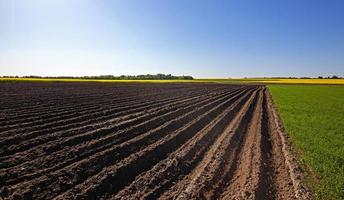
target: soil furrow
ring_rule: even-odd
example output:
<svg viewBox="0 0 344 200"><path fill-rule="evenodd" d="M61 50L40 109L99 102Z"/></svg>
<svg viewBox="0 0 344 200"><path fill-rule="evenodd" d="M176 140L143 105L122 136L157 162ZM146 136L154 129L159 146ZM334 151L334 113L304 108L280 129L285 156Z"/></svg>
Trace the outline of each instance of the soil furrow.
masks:
<svg viewBox="0 0 344 200"><path fill-rule="evenodd" d="M242 85L194 83L139 84L135 83L5 83L0 85L0 184L0 199L175 199L311 199L310 195L304 187L289 148L288 143L266 87L262 85Z"/></svg>
<svg viewBox="0 0 344 200"><path fill-rule="evenodd" d="M137 116L140 111L145 113L149 112L148 109L165 105L165 106L169 106L168 103L186 100L190 98L198 98L197 97L184 97L177 99L176 98L170 99L156 103L149 103L148 105L140 106L134 106L127 110L120 108L122 110L116 109L111 109L105 112L96 113L92 115L80 116L73 119L69 119L61 122L54 122L51 124L38 127L39 131L30 132L12 137L9 137L0 142L1 148L10 154L14 152L16 149L11 149L10 145L14 145L18 144L23 140L31 146L36 146L37 144L27 140L40 136L36 142L40 140L45 142L49 141L49 136L44 138L44 135L50 133L50 134L60 130L67 131L71 128L78 128L75 130L83 131L87 131L86 127L93 129L97 122L103 122L111 119L112 123L118 123L122 120L124 120L126 115L134 114L133 117ZM25 145L19 146L26 151ZM81 125L87 125L84 127ZM0 155L2 155L1 152L0 150Z"/></svg>
<svg viewBox="0 0 344 200"><path fill-rule="evenodd" d="M127 127L131 124L136 125L128 129L126 128L125 132L128 132L134 130L138 130L144 128L149 128L149 124L155 124L160 121L164 121L165 119L158 115L166 113L167 117L170 110L174 108L167 107L155 112L144 115L131 120L124 121L120 123L109 126L103 126L103 124L99 124L99 126L93 127L97 129L91 132L87 132L80 134L75 134L75 131L72 131L69 135L68 132L60 132L64 135L54 134L50 134L50 137L58 138L62 138L58 140L60 141L55 141L48 143L48 137L39 141L44 142L41 151L36 145L36 148L27 152L19 153L14 157L15 161L7 160L13 156L5 157L1 158L2 162L1 167L9 167L26 160L31 159L32 156L28 155L35 155L35 157L40 154L45 153L46 156L53 152L50 149L60 150L62 146L64 141L71 141L71 139L76 139L84 135L85 136L90 135L101 136L99 133L106 131L105 134L113 133L117 130ZM232 92L226 93L218 95L217 98L220 98L227 94L234 93ZM68 139L68 135L73 137ZM171 115L176 112L170 112ZM63 140L62 136L67 138ZM85 142L87 140L78 140ZM134 134L132 132L129 136Z"/></svg>
<svg viewBox="0 0 344 200"><path fill-rule="evenodd" d="M154 199L158 197L174 183L178 183L178 180L189 173L201 160L211 144L221 135L221 130L223 130L226 125L235 115L246 102L248 98L248 93L240 100L243 100L234 104L229 107L220 115L207 127L206 127L193 138L190 143L185 143L182 147L172 154L166 159L162 161L151 170L137 178L132 184L117 194L114 198L136 198L140 196L144 196L147 198L152 198Z"/></svg>
<svg viewBox="0 0 344 200"><path fill-rule="evenodd" d="M128 99L123 99L123 98L118 100L114 99L105 99L109 102L112 102L121 103L125 105L131 105L137 102L144 100L148 100L149 97L152 100L154 100L154 96L157 94L145 94L143 95L137 95L132 98ZM16 115L16 117L25 121L27 121L32 122L33 120L34 119L29 119L29 117L25 116L21 116L22 113L18 114L20 115ZM87 104L79 98L79 100L82 104L78 106L79 105L72 104L71 106L78 108L78 107L81 108L86 106ZM161 95L161 97L170 95L169 92L162 92L162 93L158 95ZM61 115L48 108L48 111L54 114L51 115ZM96 101L100 101L99 103L104 104L108 104L110 103L104 102L102 102L102 99L100 99ZM184 91L180 94L186 94L188 93L187 90L185 91ZM18 123L18 122L14 124L24 125L22 123ZM190 91L193 92L197 92L199 93L201 91ZM12 119L13 120L8 120L8 122L12 122L14 120ZM64 105L65 104L62 104L62 108L59 109L63 109ZM42 119L46 119L48 117L42 117ZM41 116L40 113L37 113L35 114ZM36 120L34 122L38 122L41 120ZM111 94L107 96L111 97ZM57 107L55 106L51 107L53 108ZM91 104L91 106L93 105L94 107L94 104ZM65 110L67 109L66 107ZM0 127L1 129L1 125Z"/></svg>
<svg viewBox="0 0 344 200"><path fill-rule="evenodd" d="M18 166L13 169L0 170L0 174L5 174L5 177L1 177L5 181L10 178L8 177L15 176L11 178L17 181L23 179L30 179L34 177L30 176L26 177L24 173L29 173L43 168L45 173L51 170L55 170L59 168L65 166L63 162L68 163L72 163L92 154L105 149L114 145L122 141L126 141L127 138L122 138L119 141L115 134L110 136L103 138L79 146L73 146L69 148L64 148L61 152L57 152L52 154L48 156L42 156L41 155L42 159L36 159L31 162L27 162L22 164ZM173 107L168 109L173 110L173 111L161 116L169 123L182 113L187 113L183 115L190 115L195 107L201 107L207 103L216 99L222 97L222 93L221 95L206 99L201 101L201 99L197 99L198 102L187 102L187 104L177 106L184 106L180 109L174 108ZM134 134L133 130L126 130L126 132L130 131L131 138ZM56 166L56 161L60 161L62 160L64 161ZM140 129L141 133L145 129ZM42 174L42 172L38 172L37 174ZM154 126L146 126L152 128ZM72 158L78 158L75 160ZM18 157L15 158L18 160ZM157 133L154 134L157 135Z"/></svg>
<svg viewBox="0 0 344 200"><path fill-rule="evenodd" d="M55 185L54 188L58 188L63 191L70 187L76 183L81 182L86 178L91 175L96 173L100 170L106 165L110 165L118 160L115 155L118 149L112 149L105 152L101 152L93 156L88 159L84 160L69 167L69 169L64 168L53 173L48 177L43 177L43 179L34 180L11 188L18 191L16 187L25 188L25 186L35 185L39 185L40 190L45 190L43 189L47 187L46 183L48 182ZM204 125L212 118L206 117L209 113L214 113L219 112L220 109L234 100L236 98L230 98L226 100L222 98L222 103L218 104L219 102L215 101L208 104L200 109L195 111L199 113L189 116L189 118L192 119L208 109L212 108L211 110L202 115L204 117L198 117L190 124L185 126L188 128L183 128L183 133L186 134L188 129L189 130L200 125L198 123L200 119ZM29 193L35 198L50 198L44 195L52 195L55 193L45 194L41 191L33 191ZM126 153L128 148L123 148L122 152L116 155L122 157ZM172 127L179 128L178 121L176 121L175 124L171 124ZM14 194L14 196L18 195L22 196L29 195L24 192L19 194ZM168 126L166 126L165 131L161 131L161 133L166 133L166 130L170 130ZM65 178L59 181L55 178L62 177ZM180 131L177 131L176 135L181 135ZM132 156L127 159L131 160ZM176 142L176 138L172 141ZM26 191L21 189L20 191ZM169 138L171 136L168 134ZM145 160L140 160L141 162ZM31 182L36 182L34 184ZM148 152L155 153L150 151ZM215 106L215 108L211 107Z"/></svg>
<svg viewBox="0 0 344 200"><path fill-rule="evenodd" d="M205 178L212 178L211 174L204 175L207 171L216 166L212 166L210 165L217 161L223 162L225 158L221 159L221 153L225 153L222 149L226 147L226 142L234 141L228 145L226 153L233 152L228 148L238 143L240 139L240 134L247 124L247 119L250 115L250 111L255 103L256 99L256 91L246 102L246 104L242 107L241 111L237 111L237 114L229 124L228 120L223 127L219 137L210 148L206 150L205 154L199 162L193 168L189 169L189 174L184 174L185 176L180 180L176 180L179 182L167 191L166 188L161 198L204 198L204 194L197 190L201 189L199 183ZM225 147L221 147L222 144Z"/></svg>
<svg viewBox="0 0 344 200"><path fill-rule="evenodd" d="M38 128L40 129L45 128L51 128L55 126L64 125L76 122L81 119L87 118L91 118L99 116L103 113L105 114L108 113L124 112L128 109L139 108L150 105L156 101L156 103L165 101L164 99L160 100L155 100L146 99L142 100L138 100L133 102L126 102L123 104L118 104L118 102L115 102L115 107L110 109L106 108L102 109L97 105L90 106L90 107L79 106L76 108L82 108L82 110L72 110L65 113L56 114L52 111L50 111L55 117L42 116L40 120L31 119L31 118L26 119L27 123L21 123L9 126L0 127L1 132L6 130L7 134L0 133L2 137L6 136L10 134L16 134L17 132L34 130ZM170 99L173 100L177 99L181 96L175 97L167 97L166 101ZM16 129L14 133L10 132L9 129ZM110 103L103 102L107 105L110 106ZM24 128L28 126L30 128Z"/></svg>
<svg viewBox="0 0 344 200"><path fill-rule="evenodd" d="M146 147L139 152L135 153L113 166L104 169L98 174L90 178L82 184L77 186L67 193L63 195L71 197L77 191L81 190L94 181L101 181L102 183L92 186L85 194L86 196L95 197L91 195L96 195L98 190L104 190L113 192L114 189L118 190L126 184L124 180L129 181L133 179L135 175L147 169L163 158L169 153L181 145L179 142L188 140L195 134L210 122L211 116L216 116L226 107L238 99L241 95L229 99L216 106L204 114L198 117L188 124L167 135L164 139ZM109 184L107 183L112 180L123 180L122 182L115 181L117 182ZM129 178L126 170L131 172ZM114 173L118 171L120 173ZM120 179L116 179L117 176Z"/></svg>
<svg viewBox="0 0 344 200"><path fill-rule="evenodd" d="M261 162L261 153L260 149L261 139L261 133L259 130L261 129L263 93L260 90L259 94L258 101L247 129L242 134L243 141L241 142L237 160L233 163L236 170L230 178L230 180L226 183L227 187L223 187L222 192L223 190L222 199L226 199L230 198L235 199L256 199L255 192L257 189L259 178Z"/></svg>

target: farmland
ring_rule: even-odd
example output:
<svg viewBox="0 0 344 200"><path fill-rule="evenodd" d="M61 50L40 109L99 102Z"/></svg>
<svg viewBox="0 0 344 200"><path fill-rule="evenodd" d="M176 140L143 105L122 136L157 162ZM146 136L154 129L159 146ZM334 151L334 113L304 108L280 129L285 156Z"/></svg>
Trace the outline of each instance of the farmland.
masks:
<svg viewBox="0 0 344 200"><path fill-rule="evenodd" d="M343 85L344 83L344 79L327 79L307 78L306 79L300 78L248 78L246 79L235 79L233 80L249 83L255 83L274 84L288 84L301 85L299 84L308 85L306 84L315 85Z"/></svg>
<svg viewBox="0 0 344 200"><path fill-rule="evenodd" d="M120 83L116 84L98 83L42 83L4 83L0 85L1 98L0 135L0 197L7 199L83 199L87 198L104 199L129 199L142 198L155 199L159 198L188 199L192 198L221 199L241 198L248 199L294 199L298 197L310 197L304 190L296 173L289 151L285 146L285 139L279 128L278 118L272 106L270 97L265 86L247 85L181 83L151 84Z"/></svg>
<svg viewBox="0 0 344 200"><path fill-rule="evenodd" d="M298 152L299 161L308 175L307 182L314 192L317 199L343 199L344 197L344 137L343 133L344 121L344 103L343 99L344 95L344 86L311 85L268 85L281 117L284 125L290 137L296 152Z"/></svg>
<svg viewBox="0 0 344 200"><path fill-rule="evenodd" d="M175 80L171 79L161 80L156 79L148 80L150 79L144 80L139 80L135 79L131 80L127 80L123 79L119 80L113 79L90 79L82 78L84 79L76 78L9 78L1 77L0 82L61 82L68 82L66 83L74 82L79 83L77 82L82 82L87 83L87 82L110 83L218 83L225 84L223 83L232 84L295 84L330 85L344 85L344 79L322 79L310 78L306 79L298 78L212 78L198 79L186 80L188 79L180 80Z"/></svg>

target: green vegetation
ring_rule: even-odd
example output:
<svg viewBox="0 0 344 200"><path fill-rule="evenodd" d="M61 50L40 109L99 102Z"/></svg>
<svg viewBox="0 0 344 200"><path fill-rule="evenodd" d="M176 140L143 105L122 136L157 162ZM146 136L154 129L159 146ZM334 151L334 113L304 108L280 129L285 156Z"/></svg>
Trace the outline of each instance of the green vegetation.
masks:
<svg viewBox="0 0 344 200"><path fill-rule="evenodd" d="M281 117L285 128L291 138L292 144L307 175L307 183L314 192L316 199L344 199L344 86L308 85L270 85L268 86Z"/></svg>

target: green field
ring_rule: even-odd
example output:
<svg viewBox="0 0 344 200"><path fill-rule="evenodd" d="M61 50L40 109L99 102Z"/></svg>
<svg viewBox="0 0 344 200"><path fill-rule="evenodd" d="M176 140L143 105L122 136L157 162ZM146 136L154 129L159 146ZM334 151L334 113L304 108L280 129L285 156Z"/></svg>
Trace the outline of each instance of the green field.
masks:
<svg viewBox="0 0 344 200"><path fill-rule="evenodd" d="M308 85L270 85L268 86L281 117L285 128L291 138L292 144L306 173L306 182L313 191L316 199L344 199L344 86Z"/></svg>

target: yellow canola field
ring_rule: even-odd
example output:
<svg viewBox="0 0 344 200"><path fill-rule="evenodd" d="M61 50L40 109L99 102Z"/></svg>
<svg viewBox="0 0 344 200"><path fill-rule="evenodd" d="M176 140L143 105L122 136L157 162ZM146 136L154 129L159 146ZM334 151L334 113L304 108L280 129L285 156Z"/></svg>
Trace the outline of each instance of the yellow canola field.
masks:
<svg viewBox="0 0 344 200"><path fill-rule="evenodd" d="M255 83L278 84L312 84L335 85L344 85L344 79L299 79L293 78L295 79L281 78L282 79L274 78L256 78L234 79L222 79L218 78L208 79L181 80L113 80L91 79L80 79L74 78L76 79L52 78L0 78L0 82L92 82L115 83L131 83L129 82L138 83L196 83L226 83L233 84L250 83L255 84Z"/></svg>

